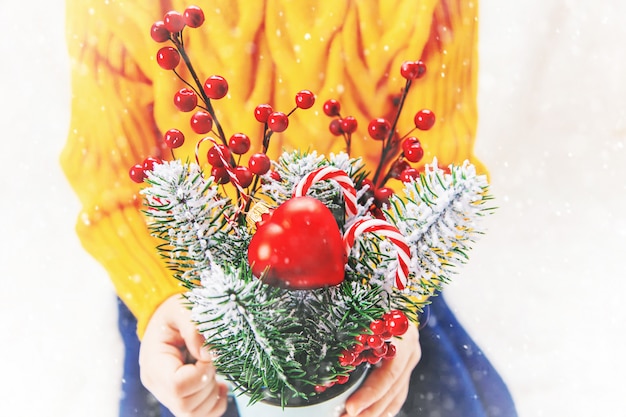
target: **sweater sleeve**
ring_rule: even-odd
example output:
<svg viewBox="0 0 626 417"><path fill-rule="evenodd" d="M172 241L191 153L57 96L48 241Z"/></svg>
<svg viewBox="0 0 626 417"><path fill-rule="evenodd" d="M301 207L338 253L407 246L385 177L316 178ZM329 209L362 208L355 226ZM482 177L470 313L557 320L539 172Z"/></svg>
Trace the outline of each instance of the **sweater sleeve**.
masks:
<svg viewBox="0 0 626 417"><path fill-rule="evenodd" d="M152 84L149 66L143 68L136 56L145 49L145 35L140 32L151 18L141 7L126 3L83 0L68 0L67 5L67 41L71 64L71 79L72 97L69 135L61 156L61 165L71 185L79 197L82 207L77 223L77 233L84 247L108 272L118 294L138 320L138 334L142 335L151 314L160 303L169 296L183 290L166 269L155 248L157 241L148 234L145 220L139 209L141 199L137 194L139 188L129 180L128 171L131 166L149 155L159 155L162 151L157 144L158 133L152 112L153 102Z"/></svg>

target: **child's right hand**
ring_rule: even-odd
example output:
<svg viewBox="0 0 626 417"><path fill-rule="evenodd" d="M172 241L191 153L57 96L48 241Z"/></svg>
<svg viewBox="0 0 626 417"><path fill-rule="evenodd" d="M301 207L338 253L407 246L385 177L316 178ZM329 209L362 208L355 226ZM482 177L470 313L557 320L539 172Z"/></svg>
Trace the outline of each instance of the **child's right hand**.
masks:
<svg viewBox="0 0 626 417"><path fill-rule="evenodd" d="M180 295L169 297L155 312L147 326L141 345L139 359L141 378L143 384L151 393L177 417L219 417L226 411L228 389L226 385L217 381L215 368L212 364L209 352L203 348L203 338L198 333L190 318L190 311L182 304Z"/></svg>

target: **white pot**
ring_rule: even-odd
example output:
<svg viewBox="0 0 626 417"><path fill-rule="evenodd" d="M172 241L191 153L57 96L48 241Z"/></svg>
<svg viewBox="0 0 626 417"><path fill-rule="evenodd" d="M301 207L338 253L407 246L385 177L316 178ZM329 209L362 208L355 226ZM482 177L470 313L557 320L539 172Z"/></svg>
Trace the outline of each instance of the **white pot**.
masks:
<svg viewBox="0 0 626 417"><path fill-rule="evenodd" d="M298 406L286 406L282 409L280 405L269 402L261 401L248 406L249 397L245 394L237 395L236 400L240 417L271 417L275 416L288 417L338 417L345 412L345 403L351 394L357 390L364 380L368 373L367 369L353 381L351 380L345 386L345 390L338 392L336 396L329 398L322 402Z"/></svg>

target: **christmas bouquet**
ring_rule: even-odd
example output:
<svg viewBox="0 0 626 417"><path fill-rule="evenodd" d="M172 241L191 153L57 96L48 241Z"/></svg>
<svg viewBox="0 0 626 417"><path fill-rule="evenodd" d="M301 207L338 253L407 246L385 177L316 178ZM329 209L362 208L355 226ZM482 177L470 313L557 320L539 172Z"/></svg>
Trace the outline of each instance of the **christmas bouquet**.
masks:
<svg viewBox="0 0 626 417"><path fill-rule="evenodd" d="M466 258L472 240L480 233L475 220L490 212L487 180L470 163L440 168L436 160L419 170L411 166L422 159L424 152L418 137L396 131L397 121L413 82L427 73L422 61L405 62L399 70L406 83L398 96L396 117L390 120L380 118L369 121L368 132L380 147L380 163L374 173L367 172L361 159L349 153L358 120L342 113L340 103L329 97L321 108L329 118L329 135L345 141L345 152L321 156L314 150L286 151L274 161L267 156L273 134L287 130L291 113L314 107L316 95L307 89L296 93L294 108L287 114L260 103L252 114L262 127L260 152L250 155L251 139L244 133L225 134L213 106L230 91L227 80L215 74L201 83L183 43L182 29L199 27L205 18L201 9L192 5L182 13L170 12L150 29L154 41L166 43L156 55L162 69L174 71L186 85L173 98L179 111L192 112L191 127L197 135L194 160L179 160L175 151L186 139L181 131L173 128L164 134L164 142L171 150L171 160L149 158L131 168L130 177L143 184L144 206L152 233L163 241L158 249L178 280L188 289L186 295L197 326L215 356L215 367L240 391L249 394L250 402L271 399L283 406L323 397L350 381L361 368L395 357L394 337L401 337L412 321L417 324L422 307ZM435 117L429 109L415 112L415 131L433 128ZM402 189L396 194L385 184L394 180ZM188 80L176 68L184 65ZM248 164L239 164L245 154Z"/></svg>

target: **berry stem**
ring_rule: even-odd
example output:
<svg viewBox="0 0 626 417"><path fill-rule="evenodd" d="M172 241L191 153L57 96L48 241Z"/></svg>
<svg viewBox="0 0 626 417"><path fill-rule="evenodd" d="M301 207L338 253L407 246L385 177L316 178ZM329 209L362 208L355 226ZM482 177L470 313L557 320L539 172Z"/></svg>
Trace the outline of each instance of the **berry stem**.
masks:
<svg viewBox="0 0 626 417"><path fill-rule="evenodd" d="M383 180L379 185L378 180L382 172L384 167L389 161L387 161L387 155L393 148L394 143L393 138L396 133L396 127L406 99L412 83L412 79L407 79L406 83L401 96L397 111L392 124L388 137L383 142L381 156L372 182L377 186L383 186L389 178L389 173L384 178Z"/></svg>
<svg viewBox="0 0 626 417"><path fill-rule="evenodd" d="M198 76L184 47L182 39L182 31L179 36L175 37L172 41L176 47L180 54L193 79L196 84L198 91L195 92L199 94L206 106L206 109L212 117L218 132L218 135L223 143L223 144L227 145L226 136L213 108L210 98L206 94Z"/></svg>

